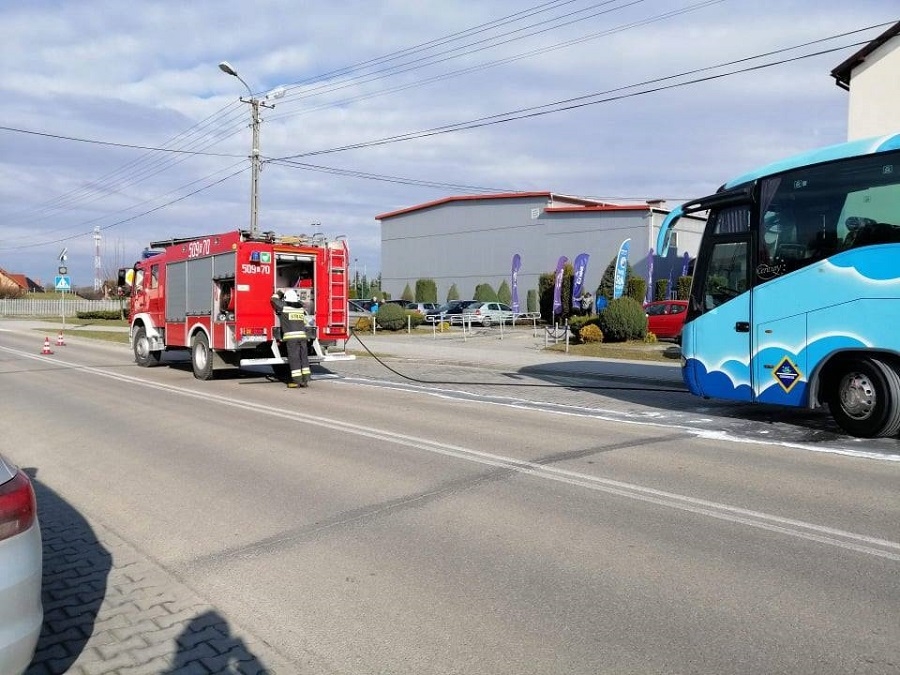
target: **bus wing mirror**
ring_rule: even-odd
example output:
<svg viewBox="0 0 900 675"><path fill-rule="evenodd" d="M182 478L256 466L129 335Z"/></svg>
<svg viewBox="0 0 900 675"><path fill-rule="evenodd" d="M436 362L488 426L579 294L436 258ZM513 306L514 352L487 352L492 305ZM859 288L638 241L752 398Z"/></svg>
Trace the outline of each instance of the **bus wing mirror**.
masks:
<svg viewBox="0 0 900 675"><path fill-rule="evenodd" d="M678 206L667 215L660 227L657 240L657 255L663 258L667 256L671 238L671 234L676 223L683 214L683 210L682 206Z"/></svg>

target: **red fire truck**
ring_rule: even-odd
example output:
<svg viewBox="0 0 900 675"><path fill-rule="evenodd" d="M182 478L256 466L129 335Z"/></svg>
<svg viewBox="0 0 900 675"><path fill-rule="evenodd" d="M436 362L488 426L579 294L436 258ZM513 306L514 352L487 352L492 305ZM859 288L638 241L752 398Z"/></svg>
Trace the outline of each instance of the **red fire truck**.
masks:
<svg viewBox="0 0 900 675"><path fill-rule="evenodd" d="M119 270L119 290L130 298L130 340L137 365L150 366L159 363L164 351L189 350L195 378L209 380L218 368L268 365L278 369L286 364L286 353L280 341L280 330L269 300L275 290L297 289L309 313L315 316L315 329L310 329L310 362L353 358L337 348L348 340L348 250L344 239L329 241L318 235L279 236L268 232L254 235L242 230L204 236L153 242L133 268Z"/></svg>

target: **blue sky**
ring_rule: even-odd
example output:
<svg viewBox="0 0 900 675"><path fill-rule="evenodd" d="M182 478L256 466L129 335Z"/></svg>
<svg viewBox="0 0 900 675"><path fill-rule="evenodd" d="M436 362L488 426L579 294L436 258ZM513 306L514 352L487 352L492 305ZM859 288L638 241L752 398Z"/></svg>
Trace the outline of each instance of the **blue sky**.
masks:
<svg viewBox="0 0 900 675"><path fill-rule="evenodd" d="M0 95L3 101L0 164L0 267L52 283L58 252L67 247L73 284L90 287L94 278L94 226L100 226L103 276L133 261L150 241L230 230L249 226L250 109L238 99L248 93L242 82L220 71L217 63L226 59L259 97L282 85L286 95L263 113L260 150L266 161L260 179L259 229L288 234L322 232L331 237L346 235L359 270L374 275L380 266L378 214L451 195L510 190L547 190L620 202L664 197L671 204L711 192L734 176L777 158L846 139L847 93L835 86L829 71L888 26L834 36L900 19L896 0L558 0L544 1L385 0L209 2L87 0L66 2L39 1L0 4ZM416 133L532 109L545 114L424 137ZM797 60L741 73L727 73L789 59ZM372 144L410 134L413 139Z"/></svg>

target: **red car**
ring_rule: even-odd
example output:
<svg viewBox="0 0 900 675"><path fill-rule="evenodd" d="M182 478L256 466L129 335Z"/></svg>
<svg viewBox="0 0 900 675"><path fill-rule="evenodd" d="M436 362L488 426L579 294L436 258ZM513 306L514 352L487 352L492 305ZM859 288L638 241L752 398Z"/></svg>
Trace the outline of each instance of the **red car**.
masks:
<svg viewBox="0 0 900 675"><path fill-rule="evenodd" d="M644 309L648 317L648 331L653 333L659 338L679 339L685 319L688 303L684 300L670 300L666 301L658 301L645 304Z"/></svg>

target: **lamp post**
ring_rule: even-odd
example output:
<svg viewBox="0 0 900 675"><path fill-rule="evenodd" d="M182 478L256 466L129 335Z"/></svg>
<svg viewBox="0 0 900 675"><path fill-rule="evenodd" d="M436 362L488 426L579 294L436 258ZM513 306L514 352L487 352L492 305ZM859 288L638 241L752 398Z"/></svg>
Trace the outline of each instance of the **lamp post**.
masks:
<svg viewBox="0 0 900 675"><path fill-rule="evenodd" d="M223 61L218 64L221 71L237 78L247 89L250 98L240 97L241 101L250 104L251 110L252 144L250 157L251 163L251 194L250 217L250 234L255 237L258 233L258 213L259 175L261 164L259 145L260 118L259 113L260 107L274 109L274 104L264 103L269 97L278 98L284 95L284 89L280 88L275 90L262 99L255 97L249 86L231 65L227 61Z"/></svg>

